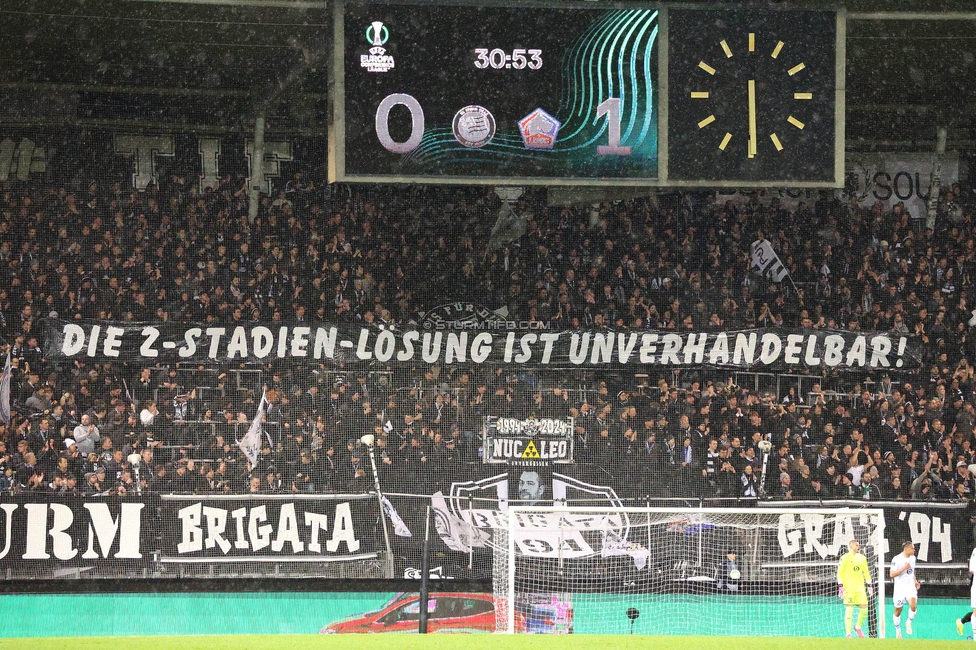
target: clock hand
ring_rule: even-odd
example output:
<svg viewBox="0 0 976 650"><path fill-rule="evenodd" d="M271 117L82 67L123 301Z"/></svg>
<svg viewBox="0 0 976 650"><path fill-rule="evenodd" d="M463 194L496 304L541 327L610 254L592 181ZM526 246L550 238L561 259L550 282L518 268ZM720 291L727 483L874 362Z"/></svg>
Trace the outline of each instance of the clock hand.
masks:
<svg viewBox="0 0 976 650"><path fill-rule="evenodd" d="M748 86L749 108L749 130L748 157L753 158L757 153L757 137L756 114L755 80L748 80Z"/></svg>

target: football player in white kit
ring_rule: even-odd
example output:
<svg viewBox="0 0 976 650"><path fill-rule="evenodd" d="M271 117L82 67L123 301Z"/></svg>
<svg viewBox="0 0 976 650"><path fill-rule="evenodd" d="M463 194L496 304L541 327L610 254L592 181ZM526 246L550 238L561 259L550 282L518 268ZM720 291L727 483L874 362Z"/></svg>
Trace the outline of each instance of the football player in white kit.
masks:
<svg viewBox="0 0 976 650"><path fill-rule="evenodd" d="M916 559L914 546L912 542L904 542L903 551L892 559L889 575L894 580L893 597L894 610L893 619L897 639L902 636L900 623L902 610L907 602L909 611L905 627L905 631L910 637L913 633L912 622L916 614L917 600L917 595L920 585L915 576Z"/></svg>
<svg viewBox="0 0 976 650"><path fill-rule="evenodd" d="M964 627L965 623L970 622L972 618L976 617L976 547L971 554L969 562L969 573L974 574L974 579L971 588L971 607L973 611L968 613L961 619L956 620L957 631L960 635L964 635ZM974 629L973 639L976 639L976 629Z"/></svg>

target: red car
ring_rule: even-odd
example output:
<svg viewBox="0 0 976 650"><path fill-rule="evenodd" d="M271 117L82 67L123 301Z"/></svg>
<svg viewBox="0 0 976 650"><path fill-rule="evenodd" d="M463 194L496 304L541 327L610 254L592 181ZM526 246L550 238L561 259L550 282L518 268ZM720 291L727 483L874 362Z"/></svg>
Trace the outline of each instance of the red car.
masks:
<svg viewBox="0 0 976 650"><path fill-rule="evenodd" d="M429 595L429 607L428 632L433 633L490 633L496 631L495 608L492 595L482 593L434 593ZM346 633L417 633L419 625L420 601L418 594L400 593L379 611L368 613L358 617L341 620L330 624L321 630L321 634Z"/></svg>

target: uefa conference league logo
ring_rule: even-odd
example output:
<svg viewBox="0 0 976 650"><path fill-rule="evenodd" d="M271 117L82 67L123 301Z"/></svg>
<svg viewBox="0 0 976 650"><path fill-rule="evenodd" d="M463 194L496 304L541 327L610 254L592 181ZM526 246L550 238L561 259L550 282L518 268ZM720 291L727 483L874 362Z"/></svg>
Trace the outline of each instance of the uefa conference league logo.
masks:
<svg viewBox="0 0 976 650"><path fill-rule="evenodd" d="M459 110L455 115L452 122L452 130L455 140L463 146L476 149L486 146L493 138L496 131L496 123L493 114L487 109L478 105L469 105ZM540 107L518 121L518 128L526 149L535 150L552 150L562 123ZM360 58L361 66L369 72L386 72L395 67L394 57L387 54L384 45L389 41L390 31L382 21L373 21L365 30L366 41L372 45L368 54L362 54Z"/></svg>
<svg viewBox="0 0 976 650"><path fill-rule="evenodd" d="M373 21L366 29L365 35L367 40L372 46L367 54L361 55L361 67L366 68L368 72L386 72L395 67L393 55L387 55L384 46L389 39L390 33L388 28L380 21Z"/></svg>

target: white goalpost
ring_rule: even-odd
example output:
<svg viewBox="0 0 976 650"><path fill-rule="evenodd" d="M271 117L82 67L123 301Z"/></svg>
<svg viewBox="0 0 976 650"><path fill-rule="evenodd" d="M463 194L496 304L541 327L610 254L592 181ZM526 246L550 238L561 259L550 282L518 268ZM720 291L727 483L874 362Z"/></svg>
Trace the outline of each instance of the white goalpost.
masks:
<svg viewBox="0 0 976 650"><path fill-rule="evenodd" d="M884 578L886 569L883 510L848 508L659 508L511 507L502 515L506 526L495 529L493 578L497 632L830 637L844 637L844 605L838 596L837 565L850 540L858 540L872 572L865 634L885 638Z"/></svg>

